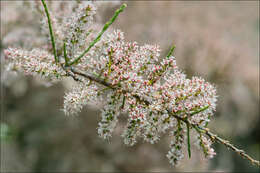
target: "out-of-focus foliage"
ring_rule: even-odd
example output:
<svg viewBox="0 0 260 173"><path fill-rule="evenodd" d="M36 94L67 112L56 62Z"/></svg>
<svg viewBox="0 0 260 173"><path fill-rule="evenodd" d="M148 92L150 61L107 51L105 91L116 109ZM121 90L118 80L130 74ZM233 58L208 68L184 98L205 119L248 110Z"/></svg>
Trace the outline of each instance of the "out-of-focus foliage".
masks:
<svg viewBox="0 0 260 173"><path fill-rule="evenodd" d="M118 28L125 32L126 39L140 43L159 44L166 53L173 42L176 46L175 56L180 68L184 70L188 75L199 75L212 83L216 83L219 99L215 119L211 121L210 127L221 136L230 140L235 144L245 150L255 158L259 160L259 109L259 50L258 46L259 27L258 2L169 2L157 1L159 2L127 2L128 7L114 24L114 28ZM1 171L79 171L111 171L115 170L126 171L251 171L258 171L246 161L219 145L215 145L217 156L212 160L207 161L193 148L192 159L188 159L185 152L185 159L179 167L175 168L170 167L164 154L168 149L169 138L165 137L156 145L140 143L131 148L123 145L120 135L123 127L116 127L114 137L107 142L98 137L96 128L98 123L100 112L96 107L90 106L83 110L78 117L66 117L61 110L64 90L71 85L71 81L47 88L40 85L38 81L19 76L14 78L1 76L1 85L5 79L4 92L1 98L3 105L1 128L11 129L11 140L1 140L2 146ZM46 40L41 40L38 23L33 16L31 10L22 2L1 1L1 47L14 46L29 48L40 46ZM114 10L119 4L107 3L96 10L103 13L95 19L101 23L105 22L108 16L112 16Z"/></svg>

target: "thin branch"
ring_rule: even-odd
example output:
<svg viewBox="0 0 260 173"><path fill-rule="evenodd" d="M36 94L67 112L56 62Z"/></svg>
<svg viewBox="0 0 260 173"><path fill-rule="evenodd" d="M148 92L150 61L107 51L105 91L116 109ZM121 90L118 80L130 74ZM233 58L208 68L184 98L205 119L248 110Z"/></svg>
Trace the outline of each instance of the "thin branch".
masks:
<svg viewBox="0 0 260 173"><path fill-rule="evenodd" d="M88 79L103 85L112 89L114 89L116 88L112 86L112 84L105 82L106 81L99 78L95 77L90 74L84 73L72 67L71 68L71 72L73 72L73 73L84 77Z"/></svg>
<svg viewBox="0 0 260 173"><path fill-rule="evenodd" d="M52 28L51 21L47 6L44 0L41 0L42 3L44 7L45 11L48 21L49 30L52 44L53 52L55 60L56 63L60 62L59 61L57 57L55 45L55 41Z"/></svg>
<svg viewBox="0 0 260 173"><path fill-rule="evenodd" d="M221 138L215 134L211 133L208 128L203 128L199 126L197 126L201 131L202 132L206 134L212 141L216 141L224 145L228 148L232 150L238 154L245 159L249 160L251 163L259 167L260 167L260 165L259 161L254 159L243 151L244 150L239 149L232 144L227 140L225 140Z"/></svg>
<svg viewBox="0 0 260 173"><path fill-rule="evenodd" d="M96 40L92 41L87 49L73 61L68 64L71 65L72 65L76 63L91 49L101 38L101 37L103 34L116 19L118 17L119 13L121 13L127 5L125 4L124 4L117 10L116 11L114 15L104 26L102 30L95 39Z"/></svg>
<svg viewBox="0 0 260 173"><path fill-rule="evenodd" d="M121 108L122 109L124 109L125 102L126 96L124 94L122 103Z"/></svg>

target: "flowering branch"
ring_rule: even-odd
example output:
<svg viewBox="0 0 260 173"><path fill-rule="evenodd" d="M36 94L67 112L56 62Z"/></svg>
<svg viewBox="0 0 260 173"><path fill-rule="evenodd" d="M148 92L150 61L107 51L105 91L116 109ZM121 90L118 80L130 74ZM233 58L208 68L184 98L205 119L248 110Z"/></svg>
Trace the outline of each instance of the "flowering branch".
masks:
<svg viewBox="0 0 260 173"><path fill-rule="evenodd" d="M162 70L159 71L156 77L152 78L149 82L150 85L153 85L156 81L160 80L161 77L167 69L167 65L163 66ZM166 57L166 59L169 59L172 55L174 53L175 45L173 45L168 53Z"/></svg>
<svg viewBox="0 0 260 173"><path fill-rule="evenodd" d="M210 132L208 128L204 128L200 126L197 124L192 124L187 118L183 118L177 115L171 113L170 115L177 119L186 123L187 127L187 135L188 151L189 157L191 157L190 144L190 137L189 130L191 125L198 133L202 134L206 134L212 141L216 141L226 146L226 147L231 149L241 156L245 159L249 160L251 163L259 167L260 167L260 165L259 161L254 159L247 154L243 150L239 149L233 145L228 141L222 138L211 132ZM84 74L83 72L79 72L79 71L75 69L71 69L72 73L70 73L70 77L71 75L74 79L75 78L75 74L88 78L88 79L103 85L112 89L118 89L116 88L115 88L110 84L104 81L94 77L88 74ZM141 101L145 104L150 104L149 101L146 100L141 98L137 95L134 95L134 97L139 98L137 99ZM190 114L190 116L197 114L207 109L209 107L208 106L201 109ZM122 92L130 92L125 90Z"/></svg>
<svg viewBox="0 0 260 173"><path fill-rule="evenodd" d="M80 46L86 42L80 42L81 35L86 29L93 18L95 11L95 7L89 2L80 7L65 26L70 28L67 38L62 40L63 44L57 44L59 49L63 51L65 63L59 61L56 54L55 43L48 10L44 0L42 2L48 19L48 23L53 49L54 59L47 51L37 50L27 51L20 49L8 48L5 52L5 56L10 62L8 69L19 71L29 75L39 76L53 83L62 80L67 77L71 77L76 81L76 85L71 92L67 93L64 98L64 111L66 115L73 115L78 113L90 101L98 102L105 99L105 105L102 109L101 114L101 120L98 125L98 134L105 139L109 139L118 121L118 117L123 113L128 113L128 121L125 129L122 134L125 144L131 146L137 142L137 138L141 137L146 141L152 144L156 143L160 138L160 134L169 131L171 138L170 150L166 156L172 165L177 165L183 157L183 146L185 137L187 137L187 142L188 156L191 157L190 142L190 130L195 129L197 137L197 144L203 151L206 157L211 158L216 154L211 146L212 142L216 141L231 149L253 164L259 166L259 161L253 159L242 150L238 149L227 141L210 132L206 127L216 108L216 103L217 99L215 87L200 77L192 77L192 79L187 79L185 74L180 71L177 67L175 57L172 56L175 46L172 47L166 57L160 61L160 50L158 46L154 45L148 45L140 46L135 42L125 42L123 33L118 30L103 36L103 34L125 8L127 4L124 4L116 11L114 15L104 26L102 30L86 49ZM70 62L74 54L74 46L77 46L82 52L77 58ZM62 30L57 33L63 33Z"/></svg>
<svg viewBox="0 0 260 173"><path fill-rule="evenodd" d="M104 26L102 30L95 39L96 40L92 41L87 49L73 61L69 63L68 64L68 65L72 65L78 62L85 54L89 52L89 51L101 38L103 34L116 19L118 17L119 13L121 13L127 6L128 5L124 4L117 10L116 11L114 15Z"/></svg>
<svg viewBox="0 0 260 173"><path fill-rule="evenodd" d="M209 131L209 129L198 126L200 125L194 124L193 124L186 119L180 117L174 114L171 114L171 116L186 123L187 124L188 150L189 158L191 155L190 146L189 127L192 126L198 133L202 134L202 133L207 135L212 141L216 141L226 146L226 147L231 149L237 153L244 158L248 160L253 164L254 164L259 167L260 165L259 161L254 159L247 154L242 150L237 148L228 141L223 139ZM74 73L70 73L70 77L71 75L74 79L75 78L75 74L88 78L88 79L96 82L112 89L115 89L112 85L104 81L94 77L88 74L84 74L84 73L74 69L72 69L70 70ZM203 108L190 114L190 115L194 115L198 113L207 109L209 107L205 107ZM149 102L140 98L139 96L135 95L135 97L144 102L146 103L144 104L149 104ZM126 92L130 92L128 91L123 91Z"/></svg>

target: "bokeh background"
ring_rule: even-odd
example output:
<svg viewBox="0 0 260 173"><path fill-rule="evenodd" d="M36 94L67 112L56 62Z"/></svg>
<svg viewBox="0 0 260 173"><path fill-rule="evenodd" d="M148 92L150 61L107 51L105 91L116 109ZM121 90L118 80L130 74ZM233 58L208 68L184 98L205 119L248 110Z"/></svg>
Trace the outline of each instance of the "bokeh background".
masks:
<svg viewBox="0 0 260 173"><path fill-rule="evenodd" d="M16 76L3 76L3 57L2 50L10 46L16 46L28 49L39 46L44 42L39 35L39 25L28 4L21 1L1 1L1 90L1 171L5 172L71 171L75 172L80 171L157 171L180 172L184 171L201 172L217 171L232 172L258 172L259 170L233 152L218 144L213 144L217 154L212 160L206 160L196 147L192 147L192 159L187 158L187 153L178 168L171 168L165 155L169 146L169 140L166 135L155 145L148 144L141 141L134 147L125 146L120 135L125 122L122 120L114 133L113 138L109 141L105 141L98 137L97 130L97 124L100 119L98 106L88 105L78 117L68 117L61 111L64 93L70 85L70 81L47 87L37 80L20 75ZM173 42L176 46L175 54L178 66L189 76L198 75L215 84L219 95L217 111L209 126L212 131L229 140L237 146L243 149L256 159L260 160L259 153L260 141L259 110L259 1L254 1L185 1L125 1L129 5L112 26L123 31L127 41L136 41L140 44L158 44L161 48L161 55L165 56ZM98 2L103 4L98 8L96 20L101 24L106 22L113 14L114 10L120 6L121 2Z"/></svg>

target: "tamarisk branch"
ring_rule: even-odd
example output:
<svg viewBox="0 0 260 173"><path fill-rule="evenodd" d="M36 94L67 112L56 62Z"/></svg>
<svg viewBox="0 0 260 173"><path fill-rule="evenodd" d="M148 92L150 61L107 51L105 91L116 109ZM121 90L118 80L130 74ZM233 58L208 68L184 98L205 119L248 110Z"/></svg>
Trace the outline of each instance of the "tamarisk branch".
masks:
<svg viewBox="0 0 260 173"><path fill-rule="evenodd" d="M196 142L199 147L207 158L212 158L216 154L211 144L216 141L235 152L255 165L260 166L259 161L255 160L243 151L237 148L228 141L223 139L211 132L206 128L216 109L217 96L215 86L201 78L195 76L190 79L178 68L175 57L173 55L175 46L172 46L166 57L160 58L160 48L156 45L145 45L141 46L134 42L127 42L124 38L124 33L118 30L104 34L107 29L116 19L126 6L125 3L121 6L94 39L91 39L89 46L85 48L86 39L81 38L87 35L84 31L92 24L93 16L95 13L95 8L92 2L81 2L78 9L75 10L70 20L58 20L61 21L70 21L67 23L61 23L62 26L67 27L69 32L61 30L55 34L65 35L65 38L55 41L50 17L46 3L42 0L42 2L48 21L48 26L52 44L52 51L53 55L47 51L36 49L29 51L21 49L9 48L4 52L7 60L10 62L7 69L15 71L22 72L27 75L37 76L54 83L61 81L66 78L71 77L77 82L71 91L65 94L63 110L66 115L74 115L80 112L84 106L91 101L98 102L103 99L105 105L101 110L101 120L98 125L98 135L106 140L110 138L118 122L118 117L123 113L127 113L128 118L127 123L122 135L125 145L132 146L137 142L137 138L140 137L145 141L153 144L159 141L161 134L168 132L171 138L170 147L167 157L172 165L176 166L183 157L184 140L186 136L187 142L188 156L191 157L190 140L190 130L196 129ZM73 51L76 46L78 52ZM75 59L73 55L78 55Z"/></svg>
<svg viewBox="0 0 260 173"><path fill-rule="evenodd" d="M213 141L219 142L219 143L224 145L225 146L238 154L245 159L246 159L251 163L259 167L260 167L260 165L259 161L254 159L243 151L244 150L239 149L232 144L228 141L211 132L210 132L208 128L204 128L200 126L197 124L193 124L188 120L177 115L171 113L170 115L179 120L184 122L185 123L189 126L193 127L198 133L202 133L205 134ZM86 74L76 69L71 68L71 72L73 72L68 74L74 79L76 78L76 75L79 75L84 77L92 81L97 82L97 83L116 90L117 88L113 86L109 83L90 75L91 74ZM149 101L139 97L138 95L134 95L136 98L145 104L150 104ZM125 93L131 92L129 91L123 90L124 94ZM193 115L199 112L200 111L198 111L191 115Z"/></svg>

